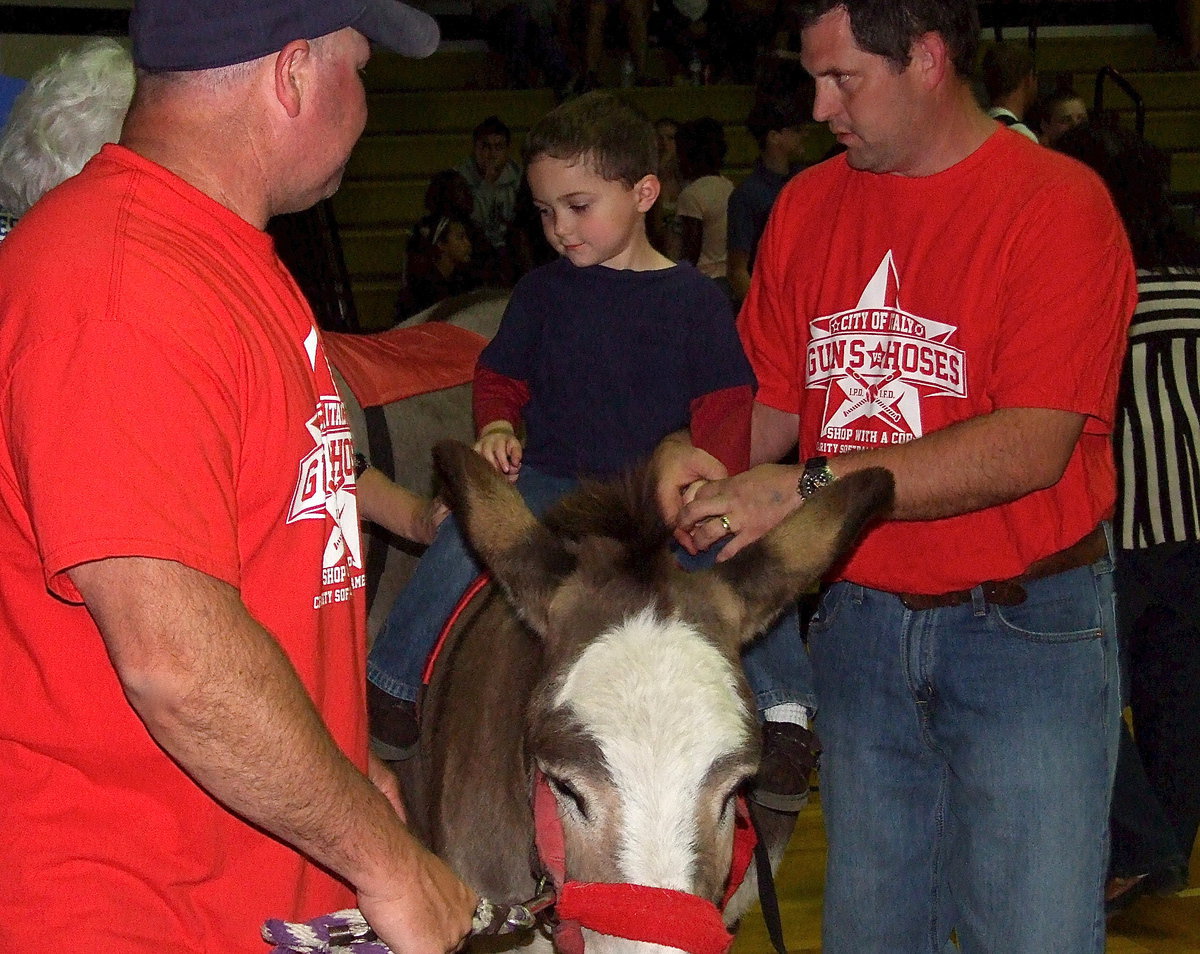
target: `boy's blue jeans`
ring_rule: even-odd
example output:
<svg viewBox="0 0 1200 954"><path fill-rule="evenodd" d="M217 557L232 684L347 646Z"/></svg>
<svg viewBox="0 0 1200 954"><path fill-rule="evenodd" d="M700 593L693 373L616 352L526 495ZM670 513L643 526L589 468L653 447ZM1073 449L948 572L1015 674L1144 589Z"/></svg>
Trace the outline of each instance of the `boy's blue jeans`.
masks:
<svg viewBox="0 0 1200 954"><path fill-rule="evenodd" d="M394 698L416 701L420 689L423 669L442 628L463 593L482 570L465 543L453 515L442 523L435 539L417 565L412 578L398 596L368 656L367 679ZM754 640L742 655L746 675L760 712L774 705L795 702L816 710L809 659L800 635L798 615L794 606L770 630ZM551 476L523 466L516 485L531 510L538 515L579 483L574 479ZM689 571L713 564L717 548L694 557L679 549L680 562Z"/></svg>
<svg viewBox="0 0 1200 954"><path fill-rule="evenodd" d="M824 899L823 950L826 954L943 954L953 929L963 954L1102 954L1106 942L1102 892L1106 875L1109 797L1116 760L1120 703L1112 560L1107 557L1092 565L1024 584L1029 596L1020 606L989 605L976 587L973 603L924 611L909 611L897 596L844 581L827 590L809 629L810 650L821 707L816 726L823 744L822 802L829 849Z"/></svg>

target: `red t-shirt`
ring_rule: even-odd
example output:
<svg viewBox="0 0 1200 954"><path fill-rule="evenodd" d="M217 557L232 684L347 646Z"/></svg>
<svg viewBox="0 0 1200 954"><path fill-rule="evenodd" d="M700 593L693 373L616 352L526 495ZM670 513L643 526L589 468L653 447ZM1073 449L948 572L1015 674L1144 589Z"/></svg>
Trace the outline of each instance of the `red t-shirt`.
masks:
<svg viewBox="0 0 1200 954"><path fill-rule="evenodd" d="M0 694L0 935L7 950L40 949L52 937L74 949L118 954L172 951L262 954L259 926L268 917L310 918L354 903L349 888L287 847L233 816L195 785L155 744L123 695L98 631L65 571L80 563L109 557L142 556L177 561L238 587L250 613L278 639L337 741L361 768L366 765L364 578L357 523L350 434L308 305L277 257L270 238L167 171L118 146L106 146L84 171L42 200L0 248L0 544L0 648L6 690ZM304 766L278 764L276 772L303 773Z"/></svg>
<svg viewBox="0 0 1200 954"><path fill-rule="evenodd" d="M1019 574L1032 562L1078 541L1112 510L1116 482L1110 444L1117 378L1137 289L1128 244L1116 212L1100 180L1082 165L1000 128L977 151L943 173L919 179L857 172L841 156L801 173L785 187L775 205L758 254L752 286L739 318L739 329L759 383L758 402L798 416L801 459L905 442L953 423L1006 407L1059 408L1087 415L1085 430L1059 483L1007 504L946 519L878 524L867 534L839 576L887 591L941 593Z"/></svg>

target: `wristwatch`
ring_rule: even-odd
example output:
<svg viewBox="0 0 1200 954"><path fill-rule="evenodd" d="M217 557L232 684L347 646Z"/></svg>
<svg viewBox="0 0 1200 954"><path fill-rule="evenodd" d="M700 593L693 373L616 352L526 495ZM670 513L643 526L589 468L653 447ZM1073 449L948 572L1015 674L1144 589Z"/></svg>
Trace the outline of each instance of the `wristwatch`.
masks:
<svg viewBox="0 0 1200 954"><path fill-rule="evenodd" d="M824 456L815 456L806 460L803 471L798 480L797 491L800 496L806 499L821 488L830 484L835 481L836 477L828 466L828 459Z"/></svg>
<svg viewBox="0 0 1200 954"><path fill-rule="evenodd" d="M354 456L354 473L356 481L360 479L365 471L371 466L366 456L357 452Z"/></svg>

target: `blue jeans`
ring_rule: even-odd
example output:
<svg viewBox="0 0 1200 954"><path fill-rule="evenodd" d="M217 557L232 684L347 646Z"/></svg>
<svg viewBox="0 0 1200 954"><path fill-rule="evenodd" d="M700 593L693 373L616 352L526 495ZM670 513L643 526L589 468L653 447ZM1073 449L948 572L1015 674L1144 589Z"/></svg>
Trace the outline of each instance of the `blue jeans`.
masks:
<svg viewBox="0 0 1200 954"><path fill-rule="evenodd" d="M894 595L843 581L829 588L809 628L810 649L821 707L816 725L823 744L822 799L829 849L824 900L823 954L943 954L954 930L963 954L1102 954L1106 942L1102 896L1106 873L1109 797L1116 760L1120 703L1112 560L1107 557L1092 565L1027 583L1028 599L1017 607L986 604L978 587L970 604L912 612Z"/></svg>
<svg viewBox="0 0 1200 954"><path fill-rule="evenodd" d="M401 590L368 656L367 677L375 685L395 698L416 701L425 664L443 627L464 592L483 570L465 544L460 528L451 515L442 523L434 540L420 560L409 583ZM756 638L743 653L744 669L760 712L774 705L795 702L816 710L810 663L800 636L798 616L794 606L768 632ZM577 485L577 480L542 474L525 465L515 483L530 509L539 517L553 503ZM690 570L713 564L716 548L693 558L681 549L677 550L681 565Z"/></svg>

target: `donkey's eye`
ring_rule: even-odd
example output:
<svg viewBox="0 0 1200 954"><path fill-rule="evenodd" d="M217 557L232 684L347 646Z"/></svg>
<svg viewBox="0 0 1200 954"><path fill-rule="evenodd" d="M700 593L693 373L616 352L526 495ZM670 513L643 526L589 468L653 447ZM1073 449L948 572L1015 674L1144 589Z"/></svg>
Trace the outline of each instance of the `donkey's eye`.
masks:
<svg viewBox="0 0 1200 954"><path fill-rule="evenodd" d="M546 776L552 789L560 796L571 801L582 816L587 817L586 805L583 797L571 784L564 780L553 776Z"/></svg>
<svg viewBox="0 0 1200 954"><path fill-rule="evenodd" d="M723 819L726 815L735 805L737 796L746 786L749 782L752 776L745 776L737 781L727 792L724 797L721 807L721 818Z"/></svg>

